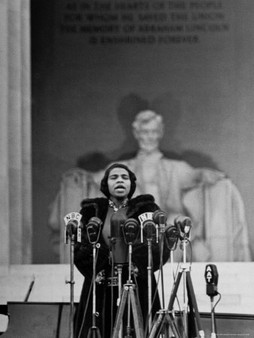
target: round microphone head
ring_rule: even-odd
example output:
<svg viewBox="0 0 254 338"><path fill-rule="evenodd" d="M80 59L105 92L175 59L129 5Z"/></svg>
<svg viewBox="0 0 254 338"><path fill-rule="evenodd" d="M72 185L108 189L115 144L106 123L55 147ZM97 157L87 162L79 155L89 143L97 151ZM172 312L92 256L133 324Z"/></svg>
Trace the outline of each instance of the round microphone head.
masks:
<svg viewBox="0 0 254 338"><path fill-rule="evenodd" d="M139 224L137 220L133 218L130 218L125 221L123 228L122 227L124 237L126 244L131 244L136 241L137 238L139 233L140 227L139 229Z"/></svg>
<svg viewBox="0 0 254 338"><path fill-rule="evenodd" d="M165 232L166 242L168 249L172 251L176 249L178 240L180 238L180 234L178 229L174 226L170 226Z"/></svg>
<svg viewBox="0 0 254 338"><path fill-rule="evenodd" d="M147 240L151 240L155 239L156 233L156 228L155 224L153 220L148 220L150 219L146 220L143 224L144 232L144 236L145 236Z"/></svg>
<svg viewBox="0 0 254 338"><path fill-rule="evenodd" d="M161 210L156 210L153 214L153 219L156 224L165 224L167 219L165 212L164 212Z"/></svg>
<svg viewBox="0 0 254 338"><path fill-rule="evenodd" d="M67 223L66 227L66 231L68 235L68 236L72 237L72 235L75 235L76 237L78 226L79 226L79 222L76 220L71 220Z"/></svg>
<svg viewBox="0 0 254 338"><path fill-rule="evenodd" d="M88 223L88 226L90 224L96 226L97 226L97 227L102 225L102 221L97 217L94 217L90 218L90 219Z"/></svg>
<svg viewBox="0 0 254 338"><path fill-rule="evenodd" d="M178 228L180 231L187 235L190 233L190 230L192 226L192 222L190 218L188 217L182 216L178 216L174 221L174 223Z"/></svg>
<svg viewBox="0 0 254 338"><path fill-rule="evenodd" d="M86 226L87 235L89 240L92 244L97 242L99 238L102 222L98 217L92 217L88 222Z"/></svg>

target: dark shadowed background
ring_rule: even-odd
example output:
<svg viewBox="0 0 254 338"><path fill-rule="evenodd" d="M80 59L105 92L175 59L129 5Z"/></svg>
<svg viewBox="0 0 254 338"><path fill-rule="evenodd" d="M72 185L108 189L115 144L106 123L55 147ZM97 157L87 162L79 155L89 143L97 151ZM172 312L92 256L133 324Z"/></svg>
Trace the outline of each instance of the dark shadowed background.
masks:
<svg viewBox="0 0 254 338"><path fill-rule="evenodd" d="M61 176L65 171L77 165L93 171L103 168L110 161L131 156L138 149L131 133L131 123L135 114L142 109L150 108L163 115L165 123L165 134L162 144L162 149L168 157L184 159L194 166L205 166L219 169L226 173L238 187L244 201L251 243L254 239L254 231L252 225L252 212L254 196L254 154L254 132L253 96L254 88L254 2L250 0L195 1L115 0L108 1L31 0L32 12L32 80L33 174L33 214L34 230L33 251L34 263L55 263L50 244L47 223L49 208L58 190Z"/></svg>

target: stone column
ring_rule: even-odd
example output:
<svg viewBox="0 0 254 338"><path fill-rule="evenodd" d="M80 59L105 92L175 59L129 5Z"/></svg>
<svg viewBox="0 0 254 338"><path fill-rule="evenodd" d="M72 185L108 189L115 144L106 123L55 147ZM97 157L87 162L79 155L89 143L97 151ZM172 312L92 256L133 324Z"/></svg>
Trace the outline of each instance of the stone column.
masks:
<svg viewBox="0 0 254 338"><path fill-rule="evenodd" d="M0 265L19 264L27 264L32 262L32 220L31 175L31 116L30 43L30 4L29 0L0 0L0 117L0 155L1 159L0 166L0 230L1 234L0 239Z"/></svg>

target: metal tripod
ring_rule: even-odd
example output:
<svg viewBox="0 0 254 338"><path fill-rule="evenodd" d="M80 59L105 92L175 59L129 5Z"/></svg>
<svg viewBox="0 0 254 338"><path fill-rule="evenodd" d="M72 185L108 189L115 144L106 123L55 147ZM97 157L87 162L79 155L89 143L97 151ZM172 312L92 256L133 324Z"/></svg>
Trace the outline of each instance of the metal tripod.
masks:
<svg viewBox="0 0 254 338"><path fill-rule="evenodd" d="M186 244L188 240L186 236L182 237L183 257L183 263L180 271L178 274L173 287L169 301L168 309L163 309L157 312L157 320L154 322L149 338L152 338L161 336L167 338L189 338L188 323L188 308L190 308L190 313L193 317L193 323L194 321L194 316L196 320L195 330L198 329L195 336L199 335L200 338L204 338L204 332L201 327L201 322L197 304L192 283L189 268L186 263ZM174 311L173 307L174 303L180 283L182 277L183 279L183 300L184 304L183 317L183 334L179 329L175 321Z"/></svg>
<svg viewBox="0 0 254 338"><path fill-rule="evenodd" d="M131 278L132 253L132 243L128 243L129 249L129 274L127 283L123 287L123 292L122 292L120 304L117 311L115 323L113 330L112 338L119 338L119 334L122 329L122 322L125 309L127 304L127 316L126 335L123 336L126 338L132 338L131 317L131 312L132 310L134 324L135 334L135 338L144 338L143 323L142 314L140 305L139 300L135 292L135 285Z"/></svg>
<svg viewBox="0 0 254 338"><path fill-rule="evenodd" d="M162 337L169 338L169 337L182 338L175 322L175 320L174 316L172 312L165 309L163 310L164 309L157 311L157 319L153 325L152 329L150 333L149 338L159 337L161 335Z"/></svg>
<svg viewBox="0 0 254 338"><path fill-rule="evenodd" d="M190 313L192 316L192 327L195 331L195 337L200 336L198 337L204 338L204 332L201 326L201 321L199 313L196 299L192 282L190 272L190 267L186 263L186 243L189 241L185 237L182 239L183 253L183 264L180 271L178 273L170 298L168 308L170 312L172 312L175 298L180 284L181 279L183 276L183 301L184 305L183 308L183 328L184 338L189 338L188 317L188 308L190 309ZM196 323L195 321L196 318Z"/></svg>
<svg viewBox="0 0 254 338"><path fill-rule="evenodd" d="M155 319L153 323L152 328L148 337L151 338L159 337L168 338L174 337L177 338L182 338L182 337L175 322L174 314L172 310L166 309L164 307L164 299L163 301L163 309L159 310L156 314L157 318ZM172 255L172 250L171 252L171 257Z"/></svg>
<svg viewBox="0 0 254 338"><path fill-rule="evenodd" d="M125 338L131 338L132 336L131 319L130 314L130 310L132 310L133 318L134 322L135 336L137 338L144 338L143 326L143 322L142 318L140 305L137 299L135 292L135 286L131 280L124 285L120 305L117 312L116 321L113 332L112 338L118 338L118 336L120 329L124 312L126 305L128 306L126 333Z"/></svg>

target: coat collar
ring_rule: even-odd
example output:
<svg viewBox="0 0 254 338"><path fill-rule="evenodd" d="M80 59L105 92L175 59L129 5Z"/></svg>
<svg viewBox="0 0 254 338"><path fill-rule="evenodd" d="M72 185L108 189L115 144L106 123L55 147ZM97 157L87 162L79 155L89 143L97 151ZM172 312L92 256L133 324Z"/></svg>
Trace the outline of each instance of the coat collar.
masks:
<svg viewBox="0 0 254 338"><path fill-rule="evenodd" d="M94 216L98 217L103 221L105 220L108 209L108 199L103 197L91 199L86 199L82 201L81 206L82 207L81 212L82 216L87 220ZM159 208L154 202L154 197L149 194L143 194L130 199L128 203L127 214L128 217L134 217L138 213L146 212L149 205L149 211L154 211Z"/></svg>

